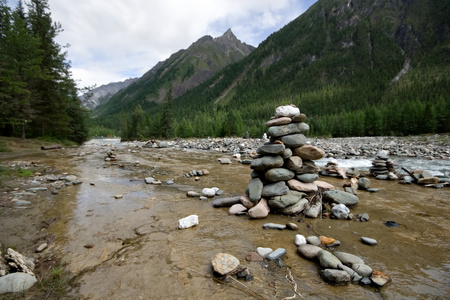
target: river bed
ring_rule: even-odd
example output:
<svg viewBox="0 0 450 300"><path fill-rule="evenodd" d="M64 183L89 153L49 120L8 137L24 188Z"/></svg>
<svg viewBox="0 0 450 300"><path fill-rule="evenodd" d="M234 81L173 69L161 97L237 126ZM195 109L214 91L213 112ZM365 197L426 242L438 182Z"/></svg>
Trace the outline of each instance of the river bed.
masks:
<svg viewBox="0 0 450 300"><path fill-rule="evenodd" d="M77 176L84 183L63 188L55 197L53 207L45 213L44 219L58 219L48 228L56 237L49 250L62 256L68 270L74 274L72 297L84 299L281 299L294 295L294 285L285 278L290 272L303 299L441 299L450 297L450 273L449 234L450 192L449 188L435 189L372 179L372 186L381 190L376 193L358 191L359 202L351 211L355 214L369 213L369 222L327 219L313 219L272 214L262 220L252 220L247 216L228 216L228 208L213 208L210 201L187 197L186 192L191 190L199 192L204 188L217 187L224 191L224 197L243 195L250 178L251 169L235 160L229 165L221 165L217 158L232 156L222 153L165 148L144 148L131 144L121 144L112 140L86 144L82 147L61 152L56 151L40 158L45 164L56 165L64 171ZM319 275L320 266L297 255L294 239L296 234L330 236L342 242L336 249L363 257L366 264L392 277L392 282L382 288L366 287L358 285L335 286L325 283ZM219 252L231 253L250 269L255 280L223 283L212 275L211 260ZM288 253L282 258L287 267L280 267L273 262L247 262L244 257L258 247L285 248ZM182 230L178 229L178 220L192 214L199 215L199 226ZM299 226L298 230L264 230L261 225L269 222L283 224L294 222ZM188 171L206 169L211 173L197 180L183 176ZM174 185L147 185L143 179L150 176L162 181L174 180ZM340 190L345 180L329 177L320 177ZM359 240L362 235L378 240L377 246L366 246ZM106 152L115 147L117 161L105 162ZM400 227L391 228L384 225L385 221L395 221ZM442 164L448 168L448 160Z"/></svg>
<svg viewBox="0 0 450 300"><path fill-rule="evenodd" d="M186 197L186 191L191 190L199 192L206 187L217 187L225 191L224 196L243 195L250 178L250 168L235 161L230 165L221 165L216 159L229 156L218 153L202 151L186 151L178 149L152 149L127 147L116 144L117 162L105 162L106 151L111 147L87 146L84 156L74 156L72 172L84 182L80 185L67 187L58 195L53 208L47 212L47 218L60 218L49 229L57 235L55 250L61 253L70 271L77 276L72 294L85 299L214 299L281 299L294 295L293 286L286 278L290 271L304 299L435 299L448 297L450 292L449 219L449 190L424 188L416 185L401 185L396 182L372 180L373 186L381 190L377 193L358 192L359 203L351 212L355 214L367 213L371 216L369 222L362 222L326 219L303 219L273 214L263 220L251 220L246 216L228 216L228 208L212 208L210 201ZM362 257L368 265L390 276L393 282L380 289L351 284L346 286L330 286L319 277L319 264L303 259L297 254L294 240L295 234L330 236L342 242L338 249ZM218 251L235 255L254 275L254 281L221 283L212 276L210 261ZM255 251L257 247L286 248L287 254L282 258L287 267L279 267L272 262L247 262L244 258L248 252ZM270 222L284 224L294 221L300 227L297 231L263 230L262 225ZM181 230L177 228L177 220L192 214L199 215L199 226ZM183 176L186 172L207 168L211 173L197 181ZM147 185L143 179L151 176L163 181L174 179L175 185ZM360 242L360 236L368 236L379 241L377 246L368 246ZM341 188L344 180L324 176L322 180ZM396 228L389 228L383 224L389 220L401 225Z"/></svg>

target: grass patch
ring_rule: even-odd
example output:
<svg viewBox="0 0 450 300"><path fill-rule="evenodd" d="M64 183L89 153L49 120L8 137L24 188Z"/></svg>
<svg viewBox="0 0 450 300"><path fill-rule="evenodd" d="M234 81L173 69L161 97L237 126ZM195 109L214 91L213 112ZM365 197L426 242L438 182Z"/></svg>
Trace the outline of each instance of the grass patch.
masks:
<svg viewBox="0 0 450 300"><path fill-rule="evenodd" d="M2 141L0 141L0 152L11 152L12 150Z"/></svg>
<svg viewBox="0 0 450 300"><path fill-rule="evenodd" d="M33 176L33 171L28 169L18 168L10 168L6 166L0 166L0 187L6 179L7 180L8 180L16 178L25 178Z"/></svg>
<svg viewBox="0 0 450 300"><path fill-rule="evenodd" d="M45 295L45 299L61 299L65 295L66 295L70 286L69 281L70 283L71 278L70 274L63 269L65 268L61 265L57 265L50 268L49 272L47 277L43 278L38 284L39 294Z"/></svg>

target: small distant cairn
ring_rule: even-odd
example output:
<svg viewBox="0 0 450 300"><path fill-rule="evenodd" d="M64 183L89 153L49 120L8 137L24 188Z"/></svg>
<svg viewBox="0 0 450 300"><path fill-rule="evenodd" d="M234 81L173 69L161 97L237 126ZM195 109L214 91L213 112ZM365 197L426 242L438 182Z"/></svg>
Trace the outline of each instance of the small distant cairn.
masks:
<svg viewBox="0 0 450 300"><path fill-rule="evenodd" d="M251 218L265 218L271 210L288 215L293 215L303 212L310 217L318 217L322 208L321 198L310 194L317 195L320 187L332 190L332 186L318 180L319 167L313 161L321 158L326 154L323 150L307 143L304 133L309 130L309 126L304 121L307 115L300 113L300 109L292 105L276 107L275 116L266 123L269 141L257 149L258 156L254 158L250 165L252 171L251 176L252 178L245 191L249 201L245 207L250 208L248 212Z"/></svg>
<svg viewBox="0 0 450 300"><path fill-rule="evenodd" d="M391 180L397 180L398 176L396 175L396 171L395 169L396 163L388 157L388 152L384 150L380 151L379 151L376 157L372 162L372 166L370 169L370 174L377 179L386 180L390 179Z"/></svg>

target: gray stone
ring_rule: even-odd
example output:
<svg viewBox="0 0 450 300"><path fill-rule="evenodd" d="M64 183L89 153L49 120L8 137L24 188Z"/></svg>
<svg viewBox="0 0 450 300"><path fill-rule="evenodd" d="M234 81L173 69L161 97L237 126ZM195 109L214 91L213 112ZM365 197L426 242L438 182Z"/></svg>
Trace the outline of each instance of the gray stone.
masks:
<svg viewBox="0 0 450 300"><path fill-rule="evenodd" d="M306 241L310 244L317 246L321 245L321 241L319 237L315 236L308 236L306 239Z"/></svg>
<svg viewBox="0 0 450 300"><path fill-rule="evenodd" d="M247 186L245 193L249 196L250 201L255 202L259 201L261 198L263 189L263 185L262 181L258 178L253 178Z"/></svg>
<svg viewBox="0 0 450 300"><path fill-rule="evenodd" d="M313 218L317 218L321 212L322 210L322 205L321 201L317 201L317 202L311 205L304 210L304 213L306 217Z"/></svg>
<svg viewBox="0 0 450 300"><path fill-rule="evenodd" d="M319 251L322 251L322 248L318 247L320 246L309 244L302 244L298 246L297 251L299 255L307 259L309 259L311 260L316 258Z"/></svg>
<svg viewBox="0 0 450 300"><path fill-rule="evenodd" d="M267 131L267 135L273 137L280 137L288 135L296 134L300 133L305 132L309 130L309 126L307 124L303 123L289 123L291 124L277 126L273 126L269 127Z"/></svg>
<svg viewBox="0 0 450 300"><path fill-rule="evenodd" d="M373 193L377 192L380 190L377 188L368 188L367 191Z"/></svg>
<svg viewBox="0 0 450 300"><path fill-rule="evenodd" d="M221 164L232 164L231 160L228 158L220 158L218 159Z"/></svg>
<svg viewBox="0 0 450 300"><path fill-rule="evenodd" d="M35 193L41 191L46 191L49 189L46 187L34 187L26 189L26 191Z"/></svg>
<svg viewBox="0 0 450 300"><path fill-rule="evenodd" d="M302 182L307 183L311 183L319 179L319 175L315 173L310 174L306 173L305 174L301 174L296 176L296 178Z"/></svg>
<svg viewBox="0 0 450 300"><path fill-rule="evenodd" d="M326 281L335 284L340 285L344 285L350 282L351 281L351 277L350 276L346 271L340 270L329 269L325 269L320 272L321 277Z"/></svg>
<svg viewBox="0 0 450 300"><path fill-rule="evenodd" d="M214 257L212 261L212 266L215 272L220 273L218 274L224 275L229 273L233 271L238 267L240 263L238 259L232 255L225 253L219 253L214 256Z"/></svg>
<svg viewBox="0 0 450 300"><path fill-rule="evenodd" d="M360 177L358 181L358 185L360 189L367 190L369 187L370 189L370 183L371 185L370 179L369 179L365 177Z"/></svg>
<svg viewBox="0 0 450 300"><path fill-rule="evenodd" d="M354 264L364 264L364 261L359 257L355 255L344 252L336 251L332 253L345 265L350 267Z"/></svg>
<svg viewBox="0 0 450 300"><path fill-rule="evenodd" d="M250 165L251 168L255 170L265 170L271 168L275 168L283 166L284 162L283 158L281 156L277 155L278 156L265 156L260 158L254 159Z"/></svg>
<svg viewBox="0 0 450 300"><path fill-rule="evenodd" d="M268 144L265 144L261 146L257 149L257 153L263 155L278 155L284 153L285 149L285 145L284 144L276 143L272 143Z"/></svg>
<svg viewBox="0 0 450 300"><path fill-rule="evenodd" d="M17 207L24 206L32 205L31 204L31 202L30 201L22 200L17 200L16 202L15 200L13 205Z"/></svg>
<svg viewBox="0 0 450 300"><path fill-rule="evenodd" d="M212 206L215 207L229 207L235 204L237 204L241 203L241 199L240 201L241 196L234 196L236 197L218 198L214 199L212 202Z"/></svg>
<svg viewBox="0 0 450 300"><path fill-rule="evenodd" d="M366 237L361 237L361 241L365 244L373 246L373 245L377 245L377 241L374 239Z"/></svg>
<svg viewBox="0 0 450 300"><path fill-rule="evenodd" d="M351 268L361 276L364 277L370 277L372 274L372 268L364 264L353 264Z"/></svg>
<svg viewBox="0 0 450 300"><path fill-rule="evenodd" d="M298 214L303 211L307 204L308 204L308 200L306 198L302 198L296 203L281 210L279 211L283 214L288 215L294 215Z"/></svg>
<svg viewBox="0 0 450 300"><path fill-rule="evenodd" d="M286 148L284 152L281 155L283 159L287 159L291 157L293 154L291 149L290 148Z"/></svg>
<svg viewBox="0 0 450 300"><path fill-rule="evenodd" d="M302 159L298 156L291 156L285 160L284 165L286 168L295 172L297 172L301 170L302 168L302 163L303 165Z"/></svg>
<svg viewBox="0 0 450 300"><path fill-rule="evenodd" d="M301 192L290 190L288 189L287 193L285 195L273 197L268 201L268 205L273 208L278 209L282 209L292 205L296 203L302 198L307 195L306 194Z"/></svg>
<svg viewBox="0 0 450 300"><path fill-rule="evenodd" d="M319 172L319 168L315 163L314 161L302 159L302 168L301 166L300 170L296 171L297 174L313 173L317 173Z"/></svg>
<svg viewBox="0 0 450 300"><path fill-rule="evenodd" d="M360 217L360 220L363 222L369 221L369 215L367 213L363 213Z"/></svg>
<svg viewBox="0 0 450 300"><path fill-rule="evenodd" d="M279 224L273 223L266 223L262 226L264 230L265 229L273 229L282 230L286 229L286 225Z"/></svg>
<svg viewBox="0 0 450 300"><path fill-rule="evenodd" d="M266 256L267 259L271 260L275 260L280 258L286 254L286 249L282 248L278 248Z"/></svg>
<svg viewBox="0 0 450 300"><path fill-rule="evenodd" d="M344 204L339 204L335 206L334 206L331 211L333 216L338 219L344 220L347 219L348 215L349 215L350 211Z"/></svg>
<svg viewBox="0 0 450 300"><path fill-rule="evenodd" d="M289 189L284 181L280 181L278 182L264 185L262 191L261 196L264 197L268 197L266 198L272 197L286 195L284 194L288 193Z"/></svg>
<svg viewBox="0 0 450 300"><path fill-rule="evenodd" d="M25 273L11 273L4 276L0 277L0 294L24 292L33 286L38 280L32 275Z"/></svg>
<svg viewBox="0 0 450 300"><path fill-rule="evenodd" d="M343 204L347 206L356 205L359 201L358 197L352 194L343 191L337 190L328 190L330 191L325 191L323 194L323 199L334 203Z"/></svg>
<svg viewBox="0 0 450 300"><path fill-rule="evenodd" d="M347 272L350 276L352 281L355 282L359 282L362 278L362 276L361 276L352 269L351 268L344 265L341 265L340 267L343 271Z"/></svg>
<svg viewBox="0 0 450 300"><path fill-rule="evenodd" d="M272 182L285 181L292 179L295 175L296 174L292 171L284 168L272 168L265 172L265 177L268 181Z"/></svg>
<svg viewBox="0 0 450 300"><path fill-rule="evenodd" d="M318 252L317 257L322 268L325 268L338 269L340 265L342 265L341 261L331 253L330 252L325 250L322 250Z"/></svg>
<svg viewBox="0 0 450 300"><path fill-rule="evenodd" d="M306 144L307 140L305 136L303 134L299 133L297 134L292 134L281 137L281 142L283 142L287 148L292 148L300 147Z"/></svg>

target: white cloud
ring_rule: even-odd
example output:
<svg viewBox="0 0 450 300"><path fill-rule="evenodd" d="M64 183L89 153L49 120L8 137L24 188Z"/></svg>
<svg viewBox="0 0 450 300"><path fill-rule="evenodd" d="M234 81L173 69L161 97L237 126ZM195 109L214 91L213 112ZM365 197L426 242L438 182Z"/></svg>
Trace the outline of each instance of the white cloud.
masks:
<svg viewBox="0 0 450 300"><path fill-rule="evenodd" d="M245 0L126 0L48 0L53 21L60 22L64 31L58 37L56 41L62 45L69 44L68 56L72 63L73 78L78 81L80 87L96 84L100 85L115 81L120 81L130 77L139 77L154 66L159 61L165 60L173 53L181 49L185 49L204 35L221 36L229 27L241 42L256 46L270 34L284 26L305 11L305 10L317 0Z"/></svg>

